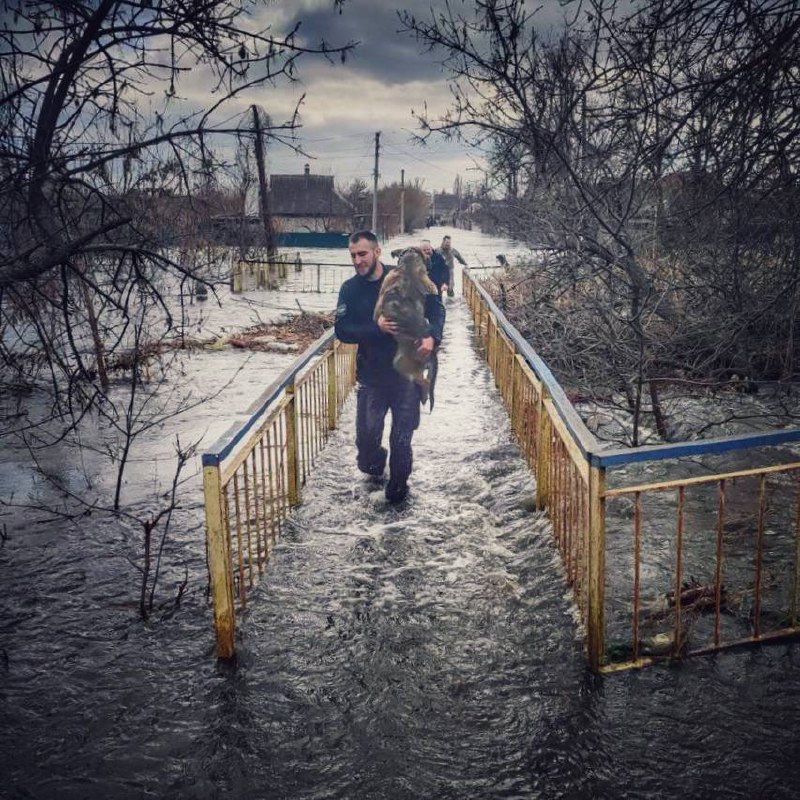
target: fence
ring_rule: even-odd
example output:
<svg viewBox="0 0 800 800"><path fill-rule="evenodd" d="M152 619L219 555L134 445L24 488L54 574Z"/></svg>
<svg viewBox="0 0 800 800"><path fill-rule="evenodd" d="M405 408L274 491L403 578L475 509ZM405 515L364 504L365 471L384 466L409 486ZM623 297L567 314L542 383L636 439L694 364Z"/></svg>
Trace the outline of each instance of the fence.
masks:
<svg viewBox="0 0 800 800"><path fill-rule="evenodd" d="M272 262L259 259L245 259L235 260L232 264L232 289L235 294L248 290L257 289L303 293L337 293L343 282L353 274L353 265L325 262L304 262L299 258L295 260L279 258Z"/></svg>
<svg viewBox="0 0 800 800"><path fill-rule="evenodd" d="M299 503L300 491L319 453L336 425L343 404L355 381L355 346L340 344L329 329L298 358L248 411L247 421L228 432L202 457L203 469L209 568L219 657L226 658L233 656L236 614L247 606L249 592L257 584L291 507Z"/></svg>
<svg viewBox="0 0 800 800"><path fill-rule="evenodd" d="M585 630L590 667L605 672L646 665L657 659L696 655L735 646L793 636L800 632L800 463L795 452L778 446L800 441L800 429L684 443L631 448L603 447L585 425L548 368L466 269L463 289L481 342L525 457L537 479L537 506L548 511L556 540ZM723 468L727 462L740 457L747 462L741 469ZM755 457L766 464L750 466Z"/></svg>

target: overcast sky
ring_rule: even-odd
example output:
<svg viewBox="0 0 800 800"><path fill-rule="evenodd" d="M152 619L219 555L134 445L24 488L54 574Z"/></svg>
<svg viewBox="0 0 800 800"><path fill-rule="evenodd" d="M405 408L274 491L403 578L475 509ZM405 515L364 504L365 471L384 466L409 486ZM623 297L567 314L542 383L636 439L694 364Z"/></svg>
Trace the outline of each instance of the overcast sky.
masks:
<svg viewBox="0 0 800 800"><path fill-rule="evenodd" d="M429 112L444 111L450 100L449 84L442 66L443 53L422 52L418 42L407 33L401 33L396 0L346 0L341 15L333 9L333 0L285 0L267 7L265 18L284 31L301 19L300 36L311 45L324 38L329 44L360 42L344 64L332 64L309 57L299 61L299 81L261 92L259 97L243 97L241 103L258 102L277 120L285 119L304 92L299 141L313 159L308 159L276 146L269 151L271 173L300 173L308 161L312 173L332 175L341 187L360 177L372 185L375 133L380 130L380 184L399 181L402 168L407 183L423 178L425 189L451 191L457 175L465 181L479 181L480 173L474 168L481 155L461 145L434 138L425 148L411 143L412 135L419 130L411 111L420 111L427 101ZM418 17L429 17L431 6L443 8L444 0L404 0L402 7ZM564 14L559 0L543 0L544 8L539 17L546 22L556 22ZM463 0L450 0L459 7Z"/></svg>

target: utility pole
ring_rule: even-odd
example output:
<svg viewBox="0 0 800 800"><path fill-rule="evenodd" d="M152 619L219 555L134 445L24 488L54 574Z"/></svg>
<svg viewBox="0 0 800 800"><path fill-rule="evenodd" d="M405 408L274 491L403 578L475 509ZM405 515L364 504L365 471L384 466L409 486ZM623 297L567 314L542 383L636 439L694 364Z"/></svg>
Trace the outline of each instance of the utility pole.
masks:
<svg viewBox="0 0 800 800"><path fill-rule="evenodd" d="M372 230L377 236L377 202L378 182L379 146L380 132L376 132L375 137L375 158L373 190L372 223Z"/></svg>
<svg viewBox="0 0 800 800"><path fill-rule="evenodd" d="M264 228L267 248L267 260L271 263L275 260L276 248L275 238L273 229L269 195L267 190L263 141L260 118L256 104L252 105L253 127L255 142L255 151L257 163L259 184L259 204L260 214Z"/></svg>
<svg viewBox="0 0 800 800"><path fill-rule="evenodd" d="M404 185L404 169L401 169L401 180L400 203L400 234L403 234L405 232L404 209L404 196L405 192Z"/></svg>

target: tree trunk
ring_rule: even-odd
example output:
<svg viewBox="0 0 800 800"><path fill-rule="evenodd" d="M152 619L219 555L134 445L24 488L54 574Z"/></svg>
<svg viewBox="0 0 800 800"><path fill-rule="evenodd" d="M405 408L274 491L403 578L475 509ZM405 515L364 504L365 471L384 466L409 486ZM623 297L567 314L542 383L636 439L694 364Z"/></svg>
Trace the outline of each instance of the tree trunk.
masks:
<svg viewBox="0 0 800 800"><path fill-rule="evenodd" d="M658 381L655 379L650 379L649 384L649 389L652 409L657 431L661 439L665 442L669 442L670 438L665 417L658 393Z"/></svg>
<svg viewBox="0 0 800 800"><path fill-rule="evenodd" d="M108 392L109 388L109 381L108 377L104 344L100 333L97 315L96 316L92 297L89 288L85 282L81 280L80 285L84 304L90 328L93 344L97 371L101 386L104 392Z"/></svg>

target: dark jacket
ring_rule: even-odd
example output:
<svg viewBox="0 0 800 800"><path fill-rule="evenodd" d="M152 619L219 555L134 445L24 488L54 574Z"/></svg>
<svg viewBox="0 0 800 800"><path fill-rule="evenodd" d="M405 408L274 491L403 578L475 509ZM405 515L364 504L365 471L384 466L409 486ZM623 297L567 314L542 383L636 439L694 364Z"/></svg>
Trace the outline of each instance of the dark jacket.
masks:
<svg viewBox="0 0 800 800"><path fill-rule="evenodd" d="M358 344L357 363L357 379L363 384L374 385L398 383L407 380L393 369L392 363L396 352L397 344L393 336L382 332L373 318L374 308L385 276L392 267L384 264L384 274L380 280L371 281L356 274L341 285L336 311L335 334L341 342ZM439 295L426 295L425 315L429 325L429 335L433 336L437 345L441 342L445 318L445 309Z"/></svg>
<svg viewBox="0 0 800 800"><path fill-rule="evenodd" d="M440 247L435 250L445 261L451 270L454 266L454 261L457 260L466 267L467 263L459 252L459 251L452 247L447 250L445 250Z"/></svg>
<svg viewBox="0 0 800 800"><path fill-rule="evenodd" d="M428 273L435 286L441 291L442 285L449 282L449 268L446 261L439 251L434 251L431 256L428 268Z"/></svg>

